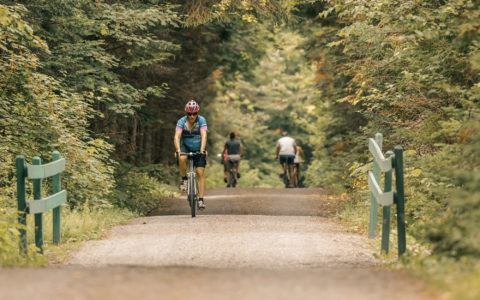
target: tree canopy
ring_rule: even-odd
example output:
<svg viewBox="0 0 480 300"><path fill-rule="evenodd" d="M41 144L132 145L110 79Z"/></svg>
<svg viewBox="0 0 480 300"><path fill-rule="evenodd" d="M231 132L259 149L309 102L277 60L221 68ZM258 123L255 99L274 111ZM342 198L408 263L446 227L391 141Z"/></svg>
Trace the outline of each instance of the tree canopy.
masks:
<svg viewBox="0 0 480 300"><path fill-rule="evenodd" d="M307 153L306 176L308 185L325 187L352 195L352 207L361 211L369 201L366 172L372 165L365 142L377 132L383 133L385 150L399 144L406 149L407 219L410 234L419 241L431 244L435 254L458 258L462 256L480 257L479 231L480 191L479 175L480 25L480 2L475 0L441 1L343 0L187 1L139 0L131 1L101 0L91 1L30 0L21 2L0 0L0 196L2 228L13 228L15 185L14 158L22 153L28 160L37 155L48 161L53 150L59 150L68 162L66 178L70 207L105 207L115 205L147 214L178 180L173 153L173 134L176 120L183 116L183 107L189 99L197 99L209 125L208 149L211 154L207 171L209 187L222 185L223 168L215 159L231 129L238 132L246 151L241 186L280 186L277 164L274 159L275 145L281 131L288 131ZM16 238L13 229L0 238L10 243Z"/></svg>

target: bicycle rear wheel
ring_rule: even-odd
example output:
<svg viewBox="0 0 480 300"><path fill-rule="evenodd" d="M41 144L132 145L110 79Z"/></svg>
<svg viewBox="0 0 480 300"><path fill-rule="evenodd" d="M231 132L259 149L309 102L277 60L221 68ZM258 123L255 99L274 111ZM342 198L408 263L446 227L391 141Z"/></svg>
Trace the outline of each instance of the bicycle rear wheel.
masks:
<svg viewBox="0 0 480 300"><path fill-rule="evenodd" d="M297 167L294 167L293 180L293 186L294 188L298 188L299 186L299 182L298 178Z"/></svg>
<svg viewBox="0 0 480 300"><path fill-rule="evenodd" d="M235 169L231 169L230 174L230 181L229 186L231 187L235 187L236 185L236 171Z"/></svg>
<svg viewBox="0 0 480 300"><path fill-rule="evenodd" d="M288 166L285 166L283 179L284 179L285 188L288 188L289 184L289 173Z"/></svg>

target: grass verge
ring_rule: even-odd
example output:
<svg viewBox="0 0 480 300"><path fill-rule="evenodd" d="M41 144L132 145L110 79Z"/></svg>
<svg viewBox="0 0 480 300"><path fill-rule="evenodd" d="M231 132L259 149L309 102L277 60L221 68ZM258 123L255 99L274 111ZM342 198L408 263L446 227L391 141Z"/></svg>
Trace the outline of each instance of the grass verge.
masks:
<svg viewBox="0 0 480 300"><path fill-rule="evenodd" d="M455 259L442 256L435 256L431 255L430 246L420 243L413 237L408 234L408 226L407 229L407 251L399 261L397 254L398 252L394 206L392 209L392 219L390 235L389 254L381 253L381 223L382 212L380 206L378 216L379 219L376 238L369 240L369 245L381 263L381 268L406 271L413 277L426 283L431 290L437 293L438 299L447 300L469 300L480 299L480 260L472 257L463 257L460 259ZM347 230L367 236L368 235L370 204L364 197L341 194L348 199L336 217Z"/></svg>
<svg viewBox="0 0 480 300"><path fill-rule="evenodd" d="M118 225L125 224L134 217L138 217L139 215L128 210L114 207L104 208L92 208L84 207L80 209L71 210L62 206L61 227L61 243L57 245L52 244L52 211L44 213L43 227L44 237L44 260L40 260L36 265L44 266L50 264L59 264L64 262L70 252L78 249L82 242L89 240L103 238L111 227ZM27 225L27 235L29 244L34 244L34 217L29 215Z"/></svg>

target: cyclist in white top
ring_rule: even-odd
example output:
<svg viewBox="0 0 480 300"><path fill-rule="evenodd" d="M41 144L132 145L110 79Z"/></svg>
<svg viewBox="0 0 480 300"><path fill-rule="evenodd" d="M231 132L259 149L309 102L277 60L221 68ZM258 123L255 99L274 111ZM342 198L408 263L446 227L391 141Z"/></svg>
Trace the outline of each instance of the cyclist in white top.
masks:
<svg viewBox="0 0 480 300"><path fill-rule="evenodd" d="M282 138L279 139L277 143L276 154L275 158L278 159L279 157L281 171L280 176L283 177L285 163L289 169L289 183L290 187L293 187L293 167L294 161L297 151L295 140L293 138L289 137L287 132L282 132Z"/></svg>

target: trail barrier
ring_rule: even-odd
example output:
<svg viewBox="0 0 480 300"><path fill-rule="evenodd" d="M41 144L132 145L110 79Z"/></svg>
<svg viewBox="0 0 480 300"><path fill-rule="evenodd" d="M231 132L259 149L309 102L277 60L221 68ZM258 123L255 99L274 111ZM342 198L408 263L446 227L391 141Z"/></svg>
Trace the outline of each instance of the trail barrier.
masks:
<svg viewBox="0 0 480 300"><path fill-rule="evenodd" d="M371 190L371 201L369 231L369 238L374 238L376 235L378 208L378 204L383 205L382 235L381 250L388 254L389 251L390 217L392 203L396 203L398 246L398 253L400 257L406 250L405 202L404 195L403 147L399 146L395 146L394 151L386 151L386 159L382 152L382 147L383 137L381 133L376 133L375 139L369 138L368 147L374 158L373 163L373 171L368 173L368 184ZM381 173L385 173L384 178L384 188L382 192L380 185ZM392 190L392 169L394 169L395 177L395 190Z"/></svg>
<svg viewBox="0 0 480 300"><path fill-rule="evenodd" d="M25 160L23 156L17 156L16 160L17 182L18 222L26 227L26 218L27 214L34 214L35 220L35 244L40 249L40 253L43 253L43 213L53 208L53 243L59 244L61 236L60 227L60 222L61 216L60 205L66 202L67 198L67 194L65 190L61 190L61 174L65 169L65 159L60 157L60 153L56 150L52 155L52 162L47 164L41 165L41 158L35 156L32 160L32 165L25 164ZM42 199L42 179L52 177L52 195ZM34 200L26 201L25 177L33 180L33 194ZM27 252L27 238L25 229L20 229L20 251Z"/></svg>

